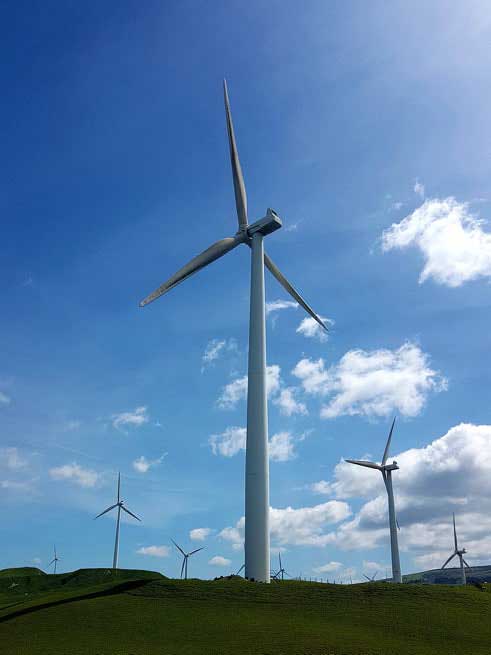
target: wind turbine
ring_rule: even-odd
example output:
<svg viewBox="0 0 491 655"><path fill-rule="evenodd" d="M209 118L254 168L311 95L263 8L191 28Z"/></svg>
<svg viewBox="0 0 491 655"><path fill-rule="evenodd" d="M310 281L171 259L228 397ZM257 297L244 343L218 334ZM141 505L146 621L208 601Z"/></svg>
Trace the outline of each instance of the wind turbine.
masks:
<svg viewBox="0 0 491 655"><path fill-rule="evenodd" d="M282 582L284 579L284 575L288 576L286 577L291 577L286 571L282 565L281 555L282 554L278 553L279 561L279 569L272 577L278 581L280 574Z"/></svg>
<svg viewBox="0 0 491 655"><path fill-rule="evenodd" d="M374 575L371 577L370 577L365 574L362 575L370 582L374 582L376 577L378 573L378 571L376 571Z"/></svg>
<svg viewBox="0 0 491 655"><path fill-rule="evenodd" d="M204 547L201 547L186 554L181 547L173 540L171 539L173 543L183 556L183 560L180 577L182 580L184 572L184 579L187 580L188 576L188 558L199 551L204 549Z"/></svg>
<svg viewBox="0 0 491 655"><path fill-rule="evenodd" d="M395 417L394 417L383 456L382 461L380 465L373 462L346 459L347 462L358 465L378 470L381 472L387 490L391 547L392 569L392 581L398 583L402 583L402 579L399 554L397 531L398 526L395 511L394 499L392 481L392 471L399 469L396 460L389 464L386 463L388 458L390 445L395 422Z"/></svg>
<svg viewBox="0 0 491 655"><path fill-rule="evenodd" d="M242 564L241 566L234 575L237 576L239 576L242 571L245 567L245 564Z"/></svg>
<svg viewBox="0 0 491 655"><path fill-rule="evenodd" d="M295 301L327 332L327 326L299 294L264 251L264 237L282 227L281 219L272 209L268 209L264 217L252 224L248 224L246 190L238 154L231 115L227 86L224 79L224 96L227 127L238 223L238 229L235 235L216 242L200 254L196 256L141 302L139 306L144 306L155 300L189 277L243 243L251 248L251 272L248 377L245 491L245 578L263 582L270 582L269 499L268 419L267 414L264 264Z"/></svg>
<svg viewBox="0 0 491 655"><path fill-rule="evenodd" d="M113 560L113 569L116 569L118 566L119 544L120 525L120 521L121 511L122 510L139 521L141 521L141 519L130 511L124 506L124 502L120 496L120 473L118 473L117 498L117 502L113 505L109 507L102 512L96 516L94 520L105 514L113 509L118 507L115 541Z"/></svg>
<svg viewBox="0 0 491 655"><path fill-rule="evenodd" d="M443 565L442 568L443 570L449 562L456 556L458 556L460 562L461 580L461 585L466 585L466 574L464 564L467 568L471 568L465 560L463 556L466 552L465 548L459 550L458 545L457 537L455 519L455 515L453 512L453 520L454 542L454 550L453 554L449 557Z"/></svg>
<svg viewBox="0 0 491 655"><path fill-rule="evenodd" d="M57 562L61 560L57 556L56 545L54 545L54 557L52 561L50 562L48 566L52 566L50 565L54 564L54 574L56 574L57 568Z"/></svg>

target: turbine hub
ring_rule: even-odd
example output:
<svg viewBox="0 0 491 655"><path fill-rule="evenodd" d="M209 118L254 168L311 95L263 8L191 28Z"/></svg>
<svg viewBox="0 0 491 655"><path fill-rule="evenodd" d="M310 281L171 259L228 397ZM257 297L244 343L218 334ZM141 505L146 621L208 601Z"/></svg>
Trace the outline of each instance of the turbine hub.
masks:
<svg viewBox="0 0 491 655"><path fill-rule="evenodd" d="M272 209L268 208L266 216L259 220L254 223L247 228L247 233L251 238L255 233L259 233L265 236L273 232L282 227L282 222L279 216Z"/></svg>

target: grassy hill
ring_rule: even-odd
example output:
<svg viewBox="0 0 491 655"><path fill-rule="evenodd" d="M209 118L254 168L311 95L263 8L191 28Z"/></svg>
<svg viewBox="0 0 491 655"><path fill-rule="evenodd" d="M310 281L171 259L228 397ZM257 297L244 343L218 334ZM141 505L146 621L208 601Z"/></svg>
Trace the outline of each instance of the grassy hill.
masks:
<svg viewBox="0 0 491 655"><path fill-rule="evenodd" d="M241 655L488 655L491 650L491 593L471 586L367 584L353 585L335 585L290 581L267 585L249 583L239 578L213 581L180 581L167 579L156 573L137 571L119 571L109 574L103 569L87 569L68 574L25 577L0 577L0 640L2 651L12 655ZM22 581L25 591L10 587L14 578Z"/></svg>
<svg viewBox="0 0 491 655"><path fill-rule="evenodd" d="M449 568L447 569L436 569L412 574L404 575L404 581L411 583L442 584L460 584L460 568ZM477 566L466 569L466 575L468 583L481 583L486 582L491 583L491 565Z"/></svg>

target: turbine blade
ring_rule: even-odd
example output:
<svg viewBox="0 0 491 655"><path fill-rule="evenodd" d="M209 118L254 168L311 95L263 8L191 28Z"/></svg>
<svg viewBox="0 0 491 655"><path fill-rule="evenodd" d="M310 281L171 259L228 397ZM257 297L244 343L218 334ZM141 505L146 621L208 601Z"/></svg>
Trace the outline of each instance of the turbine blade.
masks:
<svg viewBox="0 0 491 655"><path fill-rule="evenodd" d="M182 580L182 578L185 566L186 558L187 557L184 557L181 569L181 572L180 576Z"/></svg>
<svg viewBox="0 0 491 655"><path fill-rule="evenodd" d="M455 548L456 552L458 550L457 539L456 528L455 519L455 515L453 512L453 522L454 540Z"/></svg>
<svg viewBox="0 0 491 655"><path fill-rule="evenodd" d="M441 568L444 569L449 562L455 557L457 553L454 552L446 561Z"/></svg>
<svg viewBox="0 0 491 655"><path fill-rule="evenodd" d="M118 504L114 504L99 514L95 517L94 516L94 520L98 518L116 507L117 507Z"/></svg>
<svg viewBox="0 0 491 655"><path fill-rule="evenodd" d="M279 553L278 552L279 558L280 572L282 568L281 554Z"/></svg>
<svg viewBox="0 0 491 655"><path fill-rule="evenodd" d="M236 573L235 575L239 575L244 568L245 568L245 564L243 564Z"/></svg>
<svg viewBox="0 0 491 655"><path fill-rule="evenodd" d="M464 558L462 558L463 561L465 565L466 566L470 569L471 568L468 564Z"/></svg>
<svg viewBox="0 0 491 655"><path fill-rule="evenodd" d="M226 114L226 118L230 152L233 180L239 229L244 232L248 224L247 215L247 199L244 181L237 148L232 120L226 80L224 80L224 98Z"/></svg>
<svg viewBox="0 0 491 655"><path fill-rule="evenodd" d="M396 417L394 417L389 434L386 446L384 452L382 460L382 465L383 467L386 463L388 457L390 445Z"/></svg>
<svg viewBox="0 0 491 655"><path fill-rule="evenodd" d="M367 575L363 574L363 575L368 581L372 581Z"/></svg>
<svg viewBox="0 0 491 655"><path fill-rule="evenodd" d="M381 466L372 462L357 460L346 459L345 461L354 464L378 470L381 470Z"/></svg>
<svg viewBox="0 0 491 655"><path fill-rule="evenodd" d="M120 472L118 472L118 481L117 494L117 498L119 504L120 498Z"/></svg>
<svg viewBox="0 0 491 655"><path fill-rule="evenodd" d="M243 242L243 236L237 235L234 237L229 237L216 242L204 251L195 257L172 276L155 291L140 302L140 308L152 302L179 284L192 275L227 253Z"/></svg>
<svg viewBox="0 0 491 655"><path fill-rule="evenodd" d="M172 542L176 547L182 554L184 556L186 556L185 552L182 549L172 538L171 540Z"/></svg>
<svg viewBox="0 0 491 655"><path fill-rule="evenodd" d="M265 252L264 261L266 266L272 274L284 288L309 315L327 332L328 328L319 316L312 309L284 276L274 263Z"/></svg>
<svg viewBox="0 0 491 655"><path fill-rule="evenodd" d="M190 552L189 554L188 552L188 556L190 556L204 549L206 547L202 547L200 548L199 548Z"/></svg>
<svg viewBox="0 0 491 655"><path fill-rule="evenodd" d="M136 519L141 522L141 519L130 511L123 506L122 507L123 511L130 515Z"/></svg>
<svg viewBox="0 0 491 655"><path fill-rule="evenodd" d="M55 562L55 559L54 559L47 565L50 566Z"/></svg>

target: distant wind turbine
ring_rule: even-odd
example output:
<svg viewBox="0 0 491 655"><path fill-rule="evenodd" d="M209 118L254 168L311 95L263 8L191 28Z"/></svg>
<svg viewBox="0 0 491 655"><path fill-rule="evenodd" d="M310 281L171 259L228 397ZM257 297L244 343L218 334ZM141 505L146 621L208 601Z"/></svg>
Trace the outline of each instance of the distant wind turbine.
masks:
<svg viewBox="0 0 491 655"><path fill-rule="evenodd" d="M392 568L392 581L398 583L402 583L402 579L399 554L397 531L398 526L395 511L394 498L392 482L392 471L399 469L396 460L389 464L386 463L388 458L390 445L395 422L395 417L394 417L383 456L382 461L380 465L373 462L347 459L346 461L350 463L378 470L381 472L386 487L388 498L389 522L391 546Z"/></svg>
<svg viewBox="0 0 491 655"><path fill-rule="evenodd" d="M116 569L118 567L119 545L120 523L121 510L122 510L131 516L141 522L141 519L130 511L124 506L124 501L120 497L120 473L118 473L117 498L117 502L111 506L106 509L94 518L96 519L117 507L118 508L116 529L114 550L113 559L113 569Z"/></svg>
<svg viewBox="0 0 491 655"><path fill-rule="evenodd" d="M370 582L374 582L376 577L378 573L378 571L376 571L374 575L371 577L370 577L365 574L362 575Z"/></svg>
<svg viewBox="0 0 491 655"><path fill-rule="evenodd" d="M454 543L454 550L453 554L449 557L443 565L442 571L450 561L456 556L458 556L460 564L461 578L461 584L466 586L466 574L464 564L467 568L471 568L465 560L463 556L466 552L466 548L459 549L458 546L455 519L455 515L453 512L453 521Z"/></svg>
<svg viewBox="0 0 491 655"><path fill-rule="evenodd" d="M284 580L284 576L291 577L290 574L287 573L282 564L281 555L281 553L278 553L279 561L279 568L277 572L271 577L274 579L279 580L279 576L281 576L281 580L283 581Z"/></svg>
<svg viewBox="0 0 491 655"><path fill-rule="evenodd" d="M188 561L189 557L198 552L204 549L204 547L201 547L192 551L188 553L184 552L184 551L175 541L171 539L173 543L183 556L183 561L181 569L180 577L182 580L184 572L184 579L187 580L188 578Z"/></svg>
<svg viewBox="0 0 491 655"><path fill-rule="evenodd" d="M245 567L245 564L242 564L241 566L234 575L239 576L242 571Z"/></svg>
<svg viewBox="0 0 491 655"><path fill-rule="evenodd" d="M246 190L236 143L226 82L224 80L224 96L227 127L238 223L238 229L235 235L216 242L200 254L196 256L141 302L139 306L145 306L169 291L189 277L242 244L247 245L251 250L251 274L248 373L246 460L245 485L245 578L263 582L270 582L269 497L268 418L267 412L264 265L300 306L327 332L327 326L299 294L264 251L263 238L282 227L282 220L272 209L268 209L265 216L251 225L248 223Z"/></svg>
<svg viewBox="0 0 491 655"><path fill-rule="evenodd" d="M54 574L56 574L57 570L57 562L61 560L57 556L56 545L54 545L54 557L52 561L50 562L48 566L50 566L54 564Z"/></svg>

